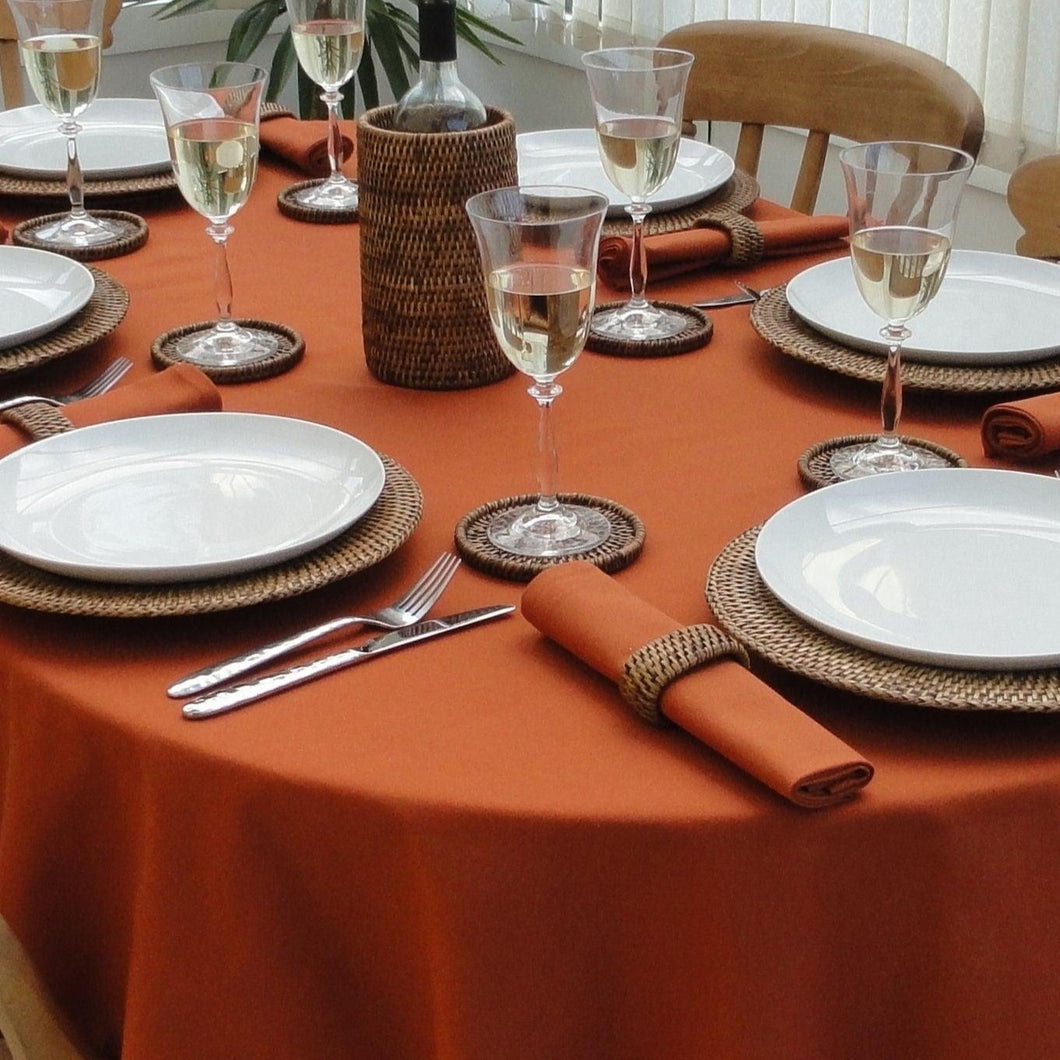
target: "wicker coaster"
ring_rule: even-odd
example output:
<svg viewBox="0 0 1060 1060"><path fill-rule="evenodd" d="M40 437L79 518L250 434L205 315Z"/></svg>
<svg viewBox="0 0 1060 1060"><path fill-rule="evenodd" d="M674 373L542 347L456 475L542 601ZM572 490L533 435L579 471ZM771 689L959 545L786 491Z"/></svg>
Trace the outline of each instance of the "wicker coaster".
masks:
<svg viewBox="0 0 1060 1060"><path fill-rule="evenodd" d="M712 219L722 219L745 210L756 201L760 193L759 184L754 178L740 170L736 170L733 176L719 189L706 198L681 208L663 212L651 212L645 220L645 236L681 231L693 227L700 222ZM603 236L628 235L632 222L626 215L606 220L603 227Z"/></svg>
<svg viewBox="0 0 1060 1060"><path fill-rule="evenodd" d="M300 334L284 325L250 318L240 318L234 322L242 326L271 332L280 336L280 345L276 351L245 364L228 366L216 366L196 365L215 383L235 383L255 381L281 374L293 367L301 360L305 349L304 340ZM185 335L212 329L215 321L187 325L168 331L156 338L151 347L152 362L158 367L164 368L186 360L176 352L176 343Z"/></svg>
<svg viewBox="0 0 1060 1060"><path fill-rule="evenodd" d="M381 562L407 540L418 523L422 510L422 492L413 477L390 457L380 454L387 474L383 491L369 512L338 537L304 555L264 569L213 580L159 585L111 584L68 578L31 567L0 553L0 602L28 609L62 614L116 618L166 617L224 611L297 596L338 581Z"/></svg>
<svg viewBox="0 0 1060 1060"><path fill-rule="evenodd" d="M88 265L95 281L94 291L87 304L73 317L58 328L30 341L0 350L0 377L34 368L85 348L110 333L123 320L129 305L129 294L126 288L109 274Z"/></svg>
<svg viewBox="0 0 1060 1060"><path fill-rule="evenodd" d="M830 458L835 451L850 446L872 443L876 436L869 434L841 436L820 442L805 451L798 459L798 470L801 481L809 488L814 489L830 485L840 481L830 466ZM953 467L968 467L967 461L954 451L930 441L900 434L900 439L903 443L927 450L937 456L946 465Z"/></svg>
<svg viewBox="0 0 1060 1060"><path fill-rule="evenodd" d="M12 244L58 253L66 257L85 262L108 259L126 255L140 248L146 243L149 233L146 221L138 215L124 211L112 210L92 210L92 216L123 222L130 226L128 234L109 243L84 247L70 246L60 247L37 238L37 230L62 220L67 214L57 213L40 216L21 222L14 227L11 234Z"/></svg>
<svg viewBox="0 0 1060 1060"><path fill-rule="evenodd" d="M623 569L635 560L643 547L645 532L642 522L633 512L611 500L580 494L559 494L561 502L589 506L605 514L611 524L611 532L607 540L595 548L572 557L520 557L501 550L490 541L487 535L488 528L494 517L503 510L535 503L536 495L528 494L490 502L473 510L460 520L455 531L455 540L458 551L473 567L495 576L514 581L528 581L541 571L571 558L588 561L608 573Z"/></svg>
<svg viewBox="0 0 1060 1060"><path fill-rule="evenodd" d="M324 209L308 206L297 201L295 197L301 191L324 184L326 179L315 179L297 183L283 190L276 198L280 212L286 216L302 222L321 224L348 224L358 220L359 212L357 208L345 209Z"/></svg>
<svg viewBox="0 0 1060 1060"><path fill-rule="evenodd" d="M750 319L757 332L770 344L791 357L844 375L878 384L883 380L884 354L851 349L812 329L795 314L788 303L784 285L769 289L752 307ZM988 395L1052 390L1060 386L1060 356L1031 363L995 366L962 366L922 363L903 358L902 385L907 389L964 394L981 394Z"/></svg>
<svg viewBox="0 0 1060 1060"><path fill-rule="evenodd" d="M621 340L596 332L591 325L585 348L596 353L627 357L660 357L681 354L703 347L709 343L713 334L713 323L706 313L693 307L671 302L653 300L651 304L676 312L685 317L688 323L685 329L676 335L665 339L655 339L636 342ZM598 306L594 313L594 320L596 315L623 306L625 302L612 302Z"/></svg>
<svg viewBox="0 0 1060 1060"><path fill-rule="evenodd" d="M770 593L758 574L755 561L755 545L761 526L753 527L729 543L712 564L706 586L706 600L722 626L748 649L780 667L830 687L893 703L962 711L1060 712L1060 670L1010 671L965 670L938 667L886 657L840 641L802 622Z"/></svg>
<svg viewBox="0 0 1060 1060"><path fill-rule="evenodd" d="M117 199L169 192L177 189L176 177L170 168L163 172L134 177L99 180L85 180L84 185L85 201L95 201L101 199ZM56 180L19 178L8 175L0 174L0 196L33 199L50 199L57 198L69 201L69 192L64 178Z"/></svg>

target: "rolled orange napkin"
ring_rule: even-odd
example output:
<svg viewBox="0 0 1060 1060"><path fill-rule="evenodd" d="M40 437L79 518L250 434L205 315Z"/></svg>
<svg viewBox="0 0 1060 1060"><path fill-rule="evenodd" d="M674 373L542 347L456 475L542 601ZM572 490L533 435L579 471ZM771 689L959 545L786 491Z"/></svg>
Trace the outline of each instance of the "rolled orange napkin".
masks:
<svg viewBox="0 0 1060 1060"><path fill-rule="evenodd" d="M1010 402L996 404L986 409L981 421L981 435L984 453L989 456L1007 457L1018 460L1036 460L1060 449L1060 393L1050 393Z"/></svg>
<svg viewBox="0 0 1060 1060"><path fill-rule="evenodd" d="M262 117L259 135L262 146L284 160L305 172L308 176L317 178L326 177L331 173L327 149L328 125L325 120L300 120L290 115L280 115L270 118ZM355 121L342 121L343 161L349 160L353 153L355 138Z"/></svg>
<svg viewBox="0 0 1060 1060"><path fill-rule="evenodd" d="M732 249L732 238L725 229L704 224L682 231L646 237L644 241L649 280L658 281L695 271L728 259ZM834 215L798 216L758 221L764 244L763 254L767 257L794 255L823 248L832 243L838 248L849 229L847 217ZM599 251L599 270L613 286L621 286L627 282L632 248L631 237L613 236L601 240Z"/></svg>
<svg viewBox="0 0 1060 1060"><path fill-rule="evenodd" d="M792 802L805 808L823 808L851 799L873 776L873 767L850 747L788 702L735 661L724 657L675 679L662 693L659 704L665 717ZM679 627L679 623L636 596L594 566L584 562L568 562L547 569L535 577L523 593L522 614L543 633L616 683L631 652Z"/></svg>
<svg viewBox="0 0 1060 1060"><path fill-rule="evenodd" d="M0 222L0 244L6 242L7 237L8 233L4 225Z"/></svg>
<svg viewBox="0 0 1060 1060"><path fill-rule="evenodd" d="M106 394L76 402L60 410L77 427L103 422L159 414L193 411L215 411L221 409L221 395L215 384L196 366L181 363L167 368L159 373L116 388ZM30 441L25 433L12 425L0 423L0 456L7 455Z"/></svg>

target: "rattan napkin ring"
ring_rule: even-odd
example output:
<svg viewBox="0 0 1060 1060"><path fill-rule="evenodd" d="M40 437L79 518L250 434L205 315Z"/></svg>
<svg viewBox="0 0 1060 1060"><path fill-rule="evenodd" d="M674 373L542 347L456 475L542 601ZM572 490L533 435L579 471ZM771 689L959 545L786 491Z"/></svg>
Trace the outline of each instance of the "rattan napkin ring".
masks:
<svg viewBox="0 0 1060 1060"><path fill-rule="evenodd" d="M0 416L0 421L8 424L23 432L32 440L40 439L73 430L75 426L61 410L45 402L33 401L7 409Z"/></svg>
<svg viewBox="0 0 1060 1060"><path fill-rule="evenodd" d="M620 688L623 699L643 721L662 728L672 724L661 712L658 701L665 689L676 679L721 657L732 657L745 666L749 666L749 657L739 642L713 625L699 624L679 628L653 640L632 652L624 664Z"/></svg>
<svg viewBox="0 0 1060 1060"><path fill-rule="evenodd" d="M755 264L763 258L765 250L765 241L760 227L751 219L740 213L732 212L714 216L700 223L698 227L720 228L729 235L731 242L730 256L720 260L717 264L734 267L741 267Z"/></svg>

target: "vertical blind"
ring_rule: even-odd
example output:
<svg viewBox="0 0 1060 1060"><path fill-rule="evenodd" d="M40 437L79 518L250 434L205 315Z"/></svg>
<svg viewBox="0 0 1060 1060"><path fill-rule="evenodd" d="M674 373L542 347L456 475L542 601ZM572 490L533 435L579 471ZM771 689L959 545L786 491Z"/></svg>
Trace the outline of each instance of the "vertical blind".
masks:
<svg viewBox="0 0 1060 1060"><path fill-rule="evenodd" d="M956 70L977 90L985 107L987 134L979 161L1007 172L1029 157L1060 151L1060 0L573 0L574 11L594 20L602 14L605 24L623 27L650 37L693 21L723 19L791 21L836 27L869 33L904 43L937 57Z"/></svg>

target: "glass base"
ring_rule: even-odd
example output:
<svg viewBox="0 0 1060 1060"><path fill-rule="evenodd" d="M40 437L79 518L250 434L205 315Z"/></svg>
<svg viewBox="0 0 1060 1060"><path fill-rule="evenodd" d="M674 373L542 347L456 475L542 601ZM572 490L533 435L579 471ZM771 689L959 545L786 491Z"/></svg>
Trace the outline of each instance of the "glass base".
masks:
<svg viewBox="0 0 1060 1060"><path fill-rule="evenodd" d="M513 555L528 557L572 556L589 551L606 541L611 531L611 524L603 513L587 506L562 504L549 512L541 512L536 505L528 505L503 511L492 522L487 531L488 540L498 548Z"/></svg>
<svg viewBox="0 0 1060 1060"><path fill-rule="evenodd" d="M60 220L33 230L34 241L50 244L57 247L79 248L104 246L122 241L135 234L137 229L133 223L117 218L99 218L89 214L79 217L67 214Z"/></svg>
<svg viewBox="0 0 1060 1060"><path fill-rule="evenodd" d="M847 480L887 473L951 467L950 462L931 450L901 442L889 443L877 441L863 445L845 446L830 455L829 466L838 479Z"/></svg>
<svg viewBox="0 0 1060 1060"><path fill-rule="evenodd" d="M650 303L638 307L630 303L620 307L597 312L592 319L592 332L605 337L629 342L648 341L670 338L686 330L690 323L686 316Z"/></svg>
<svg viewBox="0 0 1060 1060"><path fill-rule="evenodd" d="M189 333L176 341L174 348L181 359L203 367L227 367L244 365L270 356L279 349L280 336L271 332L256 328L236 327L225 329L216 326L210 330Z"/></svg>
<svg viewBox="0 0 1060 1060"><path fill-rule="evenodd" d="M328 179L322 183L302 190L294 194L292 198L298 205L317 210L349 211L357 209L359 204L359 196L357 184L343 177L337 180Z"/></svg>

